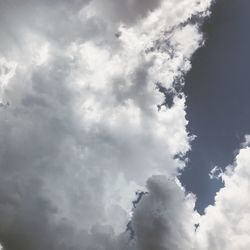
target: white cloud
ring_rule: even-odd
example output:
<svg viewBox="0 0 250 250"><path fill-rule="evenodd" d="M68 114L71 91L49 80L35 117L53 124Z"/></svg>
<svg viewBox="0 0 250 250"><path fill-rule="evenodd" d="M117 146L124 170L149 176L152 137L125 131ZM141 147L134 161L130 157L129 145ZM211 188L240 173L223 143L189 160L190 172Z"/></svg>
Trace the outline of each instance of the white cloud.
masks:
<svg viewBox="0 0 250 250"><path fill-rule="evenodd" d="M164 102L164 96L157 88L156 83L160 82L165 88L174 88L174 81L190 69L190 56L202 43L203 39L196 24L189 23L189 19L194 15L205 15L210 5L210 1L197 2L193 0L143 1L16 1L0 2L0 36L4 38L0 46L1 64L1 100L11 104L4 109L0 109L0 214L0 240L7 250L71 249L128 249L128 233L123 234L129 220L135 193L138 189L145 190L145 182L153 175L166 175L172 179L186 163L173 158L177 154L185 154L190 148L190 138L186 129L187 121L185 117L185 99L183 95L175 96L173 107L156 107ZM167 209L168 203L172 209L180 202L179 213L192 212L193 199L187 201L183 192L171 184L164 184L164 177L150 179L148 186L150 194L135 212L133 219L138 235L138 244L139 250L144 246L140 234L143 230L137 216L144 216L144 211L148 209L149 217L152 212L148 203L153 201L157 210L161 202L157 197L158 192L174 192L168 197L163 196L163 206L158 209ZM170 246L177 246L181 236L179 230L184 233L182 245L178 249L185 249L191 236L187 231L186 225L193 224L192 215L185 225L179 220L168 219L171 214L163 212L162 218L173 225L173 229L167 237L171 237ZM119 31L121 36L114 36ZM175 229L179 232L175 236Z"/></svg>
<svg viewBox="0 0 250 250"><path fill-rule="evenodd" d="M216 194L214 206L209 206L206 210L205 215L201 217L200 224L197 234L197 245L196 249L203 250L211 249L220 250L236 250L234 249L244 250L250 248L250 240L249 236L250 232L249 222L250 216L250 202L249 198L250 186L249 182L250 178L250 172L249 168L250 162L250 148L246 144L244 148L240 149L233 166L228 166L226 171L222 176L225 186Z"/></svg>
<svg viewBox="0 0 250 250"><path fill-rule="evenodd" d="M220 167L216 166L210 171L209 175L210 179L220 179L223 175L223 171Z"/></svg>

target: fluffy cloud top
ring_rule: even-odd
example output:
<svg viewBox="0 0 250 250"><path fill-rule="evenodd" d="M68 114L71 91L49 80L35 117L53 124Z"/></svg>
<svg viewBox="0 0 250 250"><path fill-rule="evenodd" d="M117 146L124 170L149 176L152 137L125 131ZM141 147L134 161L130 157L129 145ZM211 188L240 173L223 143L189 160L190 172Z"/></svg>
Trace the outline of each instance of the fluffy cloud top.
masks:
<svg viewBox="0 0 250 250"><path fill-rule="evenodd" d="M191 68L190 59L193 53L204 42L199 30L199 21L209 14L210 0L178 0L155 1L129 0L123 1L85 0L61 1L11 0L0 2L0 163L0 241L6 250L74 249L89 250L135 249L142 250L188 249L193 234L196 215L193 211L194 197L186 197L183 189L167 178L174 179L179 169L186 164L175 155L184 155L190 148L191 137L186 130L185 107L185 96L176 90L176 82L182 84L182 76ZM132 205L136 190L150 191L132 212ZM163 90L173 92L173 105L169 108L164 105L165 97ZM130 220L135 234L131 240L129 232L124 232Z"/></svg>
<svg viewBox="0 0 250 250"><path fill-rule="evenodd" d="M236 157L235 162L232 166L228 166L225 173L222 176L225 186L217 193L214 206L209 206L206 210L205 215L201 217L200 226L197 232L197 249L213 249L217 250L222 249L233 250L237 249L242 250L247 250L250 246L250 240L249 236L250 232L249 222L250 216L250 201L249 197L250 187L250 172L249 168L250 164L250 157L249 136L247 136L243 148L239 150L239 152Z"/></svg>

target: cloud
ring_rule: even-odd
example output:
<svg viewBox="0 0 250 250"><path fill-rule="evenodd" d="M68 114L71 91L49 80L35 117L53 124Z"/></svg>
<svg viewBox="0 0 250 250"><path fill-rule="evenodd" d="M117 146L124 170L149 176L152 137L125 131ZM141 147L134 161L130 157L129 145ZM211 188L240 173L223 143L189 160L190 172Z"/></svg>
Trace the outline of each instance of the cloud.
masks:
<svg viewBox="0 0 250 250"><path fill-rule="evenodd" d="M147 183L149 194L144 196L142 200L137 207L133 216L133 224L135 232L137 249L140 250L148 250L153 249L158 250L183 249L191 249L193 242L195 231L195 224L197 219L197 215L194 211L195 197L191 195L186 195L183 189L174 182L169 180L164 176L154 176L149 179Z"/></svg>
<svg viewBox="0 0 250 250"><path fill-rule="evenodd" d="M165 102L163 93L156 86L160 84L166 89L175 89L175 79L180 79L190 68L190 56L204 42L199 30L199 23L190 22L192 16L208 15L210 1L199 2L191 0L173 1L41 1L16 1L0 2L0 35L3 39L0 48L0 84L1 92L0 101L5 107L0 109L0 241L6 250L73 249L93 250L98 249L110 250L115 249L144 248L145 235L150 234L154 228L149 225L144 230L141 218L148 218L155 223L159 223L158 217L149 206L151 201L155 210L162 209L163 229L168 240L168 246L160 231L156 239L163 240L163 244L152 241L152 245L161 249L177 246L183 231L183 239L180 249L187 246L190 236L185 225L193 226L192 216L183 224L181 219L171 220L172 212L163 212L170 206L171 211L178 205L177 212L191 211L194 198L190 199L185 198L185 192L167 181L166 177L152 177L148 182L149 195L144 198L131 218L132 204L137 190L146 190L145 183L152 175L165 175L173 179L185 165L183 161L176 159L175 155L185 155L189 149L192 138L186 130L185 96L178 92L173 98L173 104L171 108L163 106L159 109L159 105ZM135 229L137 242L130 241L128 232L124 233L127 224L131 219ZM119 37L114 35L119 32Z"/></svg>
<svg viewBox="0 0 250 250"><path fill-rule="evenodd" d="M250 187L249 183L250 175L249 167L250 161L250 147L246 144L240 149L236 157L235 162L232 166L228 166L225 173L222 176L225 187L223 188L216 194L214 206L210 206L205 210L205 215L201 217L200 226L197 232L197 245L196 249L210 249L221 250L225 249L230 250L241 249L239 250L248 249L250 245L250 241L249 237L250 229L248 221L250 217L249 196ZM246 141L248 143L248 136Z"/></svg>
<svg viewBox="0 0 250 250"><path fill-rule="evenodd" d="M121 22L125 24L131 25L135 22L146 16L151 12L161 5L162 1L162 0L151 1L149 0L139 0L135 1L127 0L124 1L120 0L116 1L112 1L104 0L105 1L97 0L93 0L90 4L93 9L99 13L103 13L100 15L103 15L105 19L110 18L112 22Z"/></svg>

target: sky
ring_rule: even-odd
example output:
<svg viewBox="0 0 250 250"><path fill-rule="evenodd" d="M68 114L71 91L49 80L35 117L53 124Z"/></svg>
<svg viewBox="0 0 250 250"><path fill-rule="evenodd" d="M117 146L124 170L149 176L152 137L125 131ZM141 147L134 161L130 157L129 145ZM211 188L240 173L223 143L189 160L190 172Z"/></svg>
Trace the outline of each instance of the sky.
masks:
<svg viewBox="0 0 250 250"><path fill-rule="evenodd" d="M215 194L223 184L217 180L209 180L208 173L214 166L218 166L223 169L229 164L233 162L235 153L244 139L245 135L250 133L250 129L249 112L248 108L250 104L249 91L249 69L248 65L250 36L248 29L250 21L248 11L250 4L248 1L242 1L222 0L216 2L212 9L212 14L203 26L203 31L206 35L206 44L195 53L192 59L192 68L188 73L185 79L185 83L184 91L187 96L187 118L190 122L188 126L188 131L198 136L192 145L192 149L189 153L189 163L182 176L183 182L188 190L198 195L197 208L202 213L207 205L213 203Z"/></svg>
<svg viewBox="0 0 250 250"><path fill-rule="evenodd" d="M248 74L248 1L201 0L60 0L0 0L0 236L0 245L3 250L153 250L245 250L250 248L250 201L248 197L250 189L250 137L248 129Z"/></svg>

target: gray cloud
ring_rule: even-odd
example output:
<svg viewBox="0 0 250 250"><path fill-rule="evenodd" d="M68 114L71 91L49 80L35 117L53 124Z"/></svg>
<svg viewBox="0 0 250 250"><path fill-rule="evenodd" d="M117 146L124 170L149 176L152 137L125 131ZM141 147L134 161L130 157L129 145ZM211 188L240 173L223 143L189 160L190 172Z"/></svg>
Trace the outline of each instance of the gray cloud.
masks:
<svg viewBox="0 0 250 250"><path fill-rule="evenodd" d="M186 196L184 191L173 181L168 180L165 176L155 176L148 180L147 185L150 194L144 196L138 207L137 207L133 216L133 224L135 232L137 245L139 250L148 250L153 249L157 250L186 249L191 249L195 227L195 213L193 212L195 201L194 196Z"/></svg>
<svg viewBox="0 0 250 250"><path fill-rule="evenodd" d="M184 226L180 219L172 220L176 213L192 212L192 202L186 200L184 192L162 177L154 177L148 181L149 195L143 199L131 218L136 232L136 242L129 240L129 233L124 232L131 217L132 204L137 190L144 190L147 179L156 174L174 178L180 168L184 167L185 163L173 158L177 154L185 154L190 148L189 142L192 138L186 130L185 107L185 97L174 96L172 108L163 107L159 111L156 106L164 102L164 95L157 90L156 83L161 81L165 88L173 88L174 79L190 69L190 56L200 46L203 39L196 24L191 23L184 26L179 24L189 20L190 16L202 12L206 14L210 1L200 4L192 0L181 0L177 5L175 1L162 2L158 1L111 2L87 1L1 1L0 14L1 18L0 33L3 40L0 46L0 103L9 103L8 107L0 109L0 241L6 250L35 249L82 249L86 250L139 249L145 248L147 240L145 236L155 230L155 238L163 243L153 241L149 243L160 249L168 249L177 246L183 232L181 249L185 246L190 236L185 227L191 226L193 231L193 222L190 218ZM177 26L168 40L173 50L171 56L164 46L165 31ZM145 52L157 41L161 48L149 53ZM143 217L157 226L144 227L142 221ZM158 217L150 207L150 203L154 203L153 208L162 213ZM114 33L120 30L121 36L117 38Z"/></svg>
<svg viewBox="0 0 250 250"><path fill-rule="evenodd" d="M132 25L133 23L146 16L151 12L155 10L156 8L160 6L162 0L151 1L149 0L142 0L132 1L128 0L122 1L123 0L113 1L109 1L93 0L92 3L95 8L106 16L107 15L112 21L119 22L124 22L125 24Z"/></svg>

